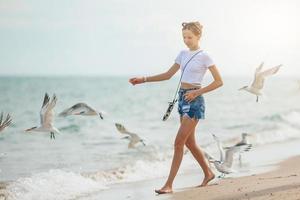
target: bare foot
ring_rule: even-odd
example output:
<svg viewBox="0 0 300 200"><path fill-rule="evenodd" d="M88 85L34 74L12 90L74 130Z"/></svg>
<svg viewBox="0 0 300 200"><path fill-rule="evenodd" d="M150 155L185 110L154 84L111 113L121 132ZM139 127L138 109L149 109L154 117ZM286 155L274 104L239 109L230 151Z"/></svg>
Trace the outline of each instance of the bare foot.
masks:
<svg viewBox="0 0 300 200"><path fill-rule="evenodd" d="M205 177L201 185L197 186L199 187L202 187L207 185L209 182L215 178L215 176L211 171L211 174L210 175Z"/></svg>
<svg viewBox="0 0 300 200"><path fill-rule="evenodd" d="M154 191L158 194L163 194L172 193L173 192L171 187L165 186L164 187L158 190L156 190Z"/></svg>

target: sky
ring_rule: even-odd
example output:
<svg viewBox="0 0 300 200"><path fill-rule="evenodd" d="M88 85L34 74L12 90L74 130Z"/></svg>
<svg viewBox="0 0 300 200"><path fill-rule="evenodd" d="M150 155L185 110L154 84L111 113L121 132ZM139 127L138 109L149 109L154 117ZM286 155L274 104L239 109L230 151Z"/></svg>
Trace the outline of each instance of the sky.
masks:
<svg viewBox="0 0 300 200"><path fill-rule="evenodd" d="M0 0L0 75L67 76L131 76L152 75L166 71L173 63L179 51L186 48L182 40L181 27L181 22L198 21L203 25L203 34L199 46L211 56L222 75L252 76L256 67L264 60L266 67L284 64L280 72L283 76L300 76L298 68L300 64L300 28L299 24L300 14L300 1L296 0L191 0L184 1L180 0L85 0Z"/></svg>

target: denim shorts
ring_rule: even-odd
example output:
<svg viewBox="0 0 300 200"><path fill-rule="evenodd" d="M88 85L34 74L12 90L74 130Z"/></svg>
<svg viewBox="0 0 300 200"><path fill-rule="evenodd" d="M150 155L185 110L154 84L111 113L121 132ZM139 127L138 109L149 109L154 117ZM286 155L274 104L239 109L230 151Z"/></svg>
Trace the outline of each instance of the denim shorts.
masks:
<svg viewBox="0 0 300 200"><path fill-rule="evenodd" d="M180 88L179 93L178 91L179 96L178 101L178 111L181 117L185 116L183 115L188 115L189 118L193 119L205 119L205 104L204 97L201 95L197 97L192 101L191 102L187 102L184 97L184 94L188 91L194 90L199 88L185 89Z"/></svg>

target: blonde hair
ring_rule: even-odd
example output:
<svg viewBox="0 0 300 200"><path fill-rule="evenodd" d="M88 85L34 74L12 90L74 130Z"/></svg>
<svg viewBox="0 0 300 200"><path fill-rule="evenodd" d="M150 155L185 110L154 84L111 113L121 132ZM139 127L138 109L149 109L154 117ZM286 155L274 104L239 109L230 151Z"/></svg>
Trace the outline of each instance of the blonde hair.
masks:
<svg viewBox="0 0 300 200"><path fill-rule="evenodd" d="M196 36L201 36L202 34L202 30L203 26L197 21L195 22L183 22L182 25L182 30L189 30L193 32Z"/></svg>

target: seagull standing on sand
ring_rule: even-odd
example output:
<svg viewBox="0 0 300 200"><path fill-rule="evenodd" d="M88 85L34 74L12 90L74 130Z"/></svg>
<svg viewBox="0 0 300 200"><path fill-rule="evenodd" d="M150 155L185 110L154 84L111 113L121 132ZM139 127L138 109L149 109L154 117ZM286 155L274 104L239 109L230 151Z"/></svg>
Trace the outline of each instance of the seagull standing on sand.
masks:
<svg viewBox="0 0 300 200"><path fill-rule="evenodd" d="M98 116L102 119L103 119L103 113L101 112L99 112L89 106L85 103L78 103L63 111L58 115L64 117L70 115L78 115L89 116L93 116L97 115Z"/></svg>
<svg viewBox="0 0 300 200"><path fill-rule="evenodd" d="M234 171L232 168L234 154L238 152L242 152L248 150L248 148L252 148L248 145L237 146L229 147L225 153L222 145L218 137L213 134L213 136L217 144L219 150L220 156L220 160L217 160L215 159L207 153L205 153L206 158L210 161L209 162L213 163L215 167L221 174L219 177L219 178L223 178L227 174L233 173Z"/></svg>
<svg viewBox="0 0 300 200"><path fill-rule="evenodd" d="M55 107L57 100L57 99L54 93L51 102L47 92L44 97L44 99L42 107L40 111L40 126L38 127L34 127L24 130L27 132L33 131L36 132L50 132L50 137L51 139L55 139L55 133L60 133L58 129L53 126L54 114L53 108Z"/></svg>
<svg viewBox="0 0 300 200"><path fill-rule="evenodd" d="M123 134L127 134L128 136L121 138L124 139L128 139L130 141L128 145L128 148L134 148L136 144L140 142L145 146L147 145L144 142L144 140L140 138L137 134L133 133L130 132L126 130L126 128L122 125L118 123L115 123L115 125L118 131Z"/></svg>
<svg viewBox="0 0 300 200"><path fill-rule="evenodd" d="M11 124L12 120L10 115L8 113L5 119L4 118L3 112L1 112L0 119L0 132L2 131Z"/></svg>
<svg viewBox="0 0 300 200"><path fill-rule="evenodd" d="M264 71L261 71L264 63L261 63L258 68L257 68L255 72L254 80L251 85L252 86L245 86L239 89L240 90L244 90L253 94L256 95L256 102L258 102L258 97L262 95L261 91L264 85L265 76L266 77L275 74L279 69L282 65L279 65L272 68L268 69Z"/></svg>

